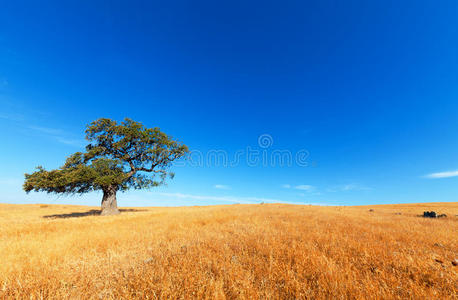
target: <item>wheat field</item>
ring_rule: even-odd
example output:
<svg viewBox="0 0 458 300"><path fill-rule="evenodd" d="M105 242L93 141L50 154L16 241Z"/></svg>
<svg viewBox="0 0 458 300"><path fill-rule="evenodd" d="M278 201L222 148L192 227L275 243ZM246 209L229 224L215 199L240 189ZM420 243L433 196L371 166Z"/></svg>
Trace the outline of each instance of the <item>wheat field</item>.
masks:
<svg viewBox="0 0 458 300"><path fill-rule="evenodd" d="M163 208L127 208L118 216L101 217L96 215L96 207L61 205L16 205L0 204L0 299L129 299L133 298L150 299L164 298L179 299L201 298L210 299L290 299L294 298L313 299L390 299L394 298L429 299L456 299L458 288L458 267L451 263L458 255L458 203L431 203L421 204L342 207L327 207L277 204ZM426 219L417 216L426 210L432 210L447 214L448 218Z"/></svg>

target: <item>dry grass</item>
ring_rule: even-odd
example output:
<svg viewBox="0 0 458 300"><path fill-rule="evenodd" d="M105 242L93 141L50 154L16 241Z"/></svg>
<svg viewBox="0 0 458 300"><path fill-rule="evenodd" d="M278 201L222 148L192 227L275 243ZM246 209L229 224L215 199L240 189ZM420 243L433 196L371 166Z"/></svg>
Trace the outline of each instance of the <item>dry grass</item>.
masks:
<svg viewBox="0 0 458 300"><path fill-rule="evenodd" d="M91 213L49 218L43 216L90 211L94 207L51 205L0 205L0 298L66 299L93 298L250 298L384 298L457 298L458 285L457 268L450 263L458 254L458 203L436 203L430 204L395 205L364 207L327 207L280 205L274 204L176 208L149 208L144 211L129 211L114 217L98 217ZM435 210L450 216L443 219L423 219L416 216L425 210Z"/></svg>

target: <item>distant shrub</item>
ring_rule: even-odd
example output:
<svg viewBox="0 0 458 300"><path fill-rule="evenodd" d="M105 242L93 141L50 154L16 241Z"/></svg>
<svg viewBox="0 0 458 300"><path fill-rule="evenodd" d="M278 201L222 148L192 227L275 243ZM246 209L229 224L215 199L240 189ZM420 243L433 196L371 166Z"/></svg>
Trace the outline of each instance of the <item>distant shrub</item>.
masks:
<svg viewBox="0 0 458 300"><path fill-rule="evenodd" d="M434 211L426 211L423 213L423 217L426 218L436 218L437 216L436 212Z"/></svg>
<svg viewBox="0 0 458 300"><path fill-rule="evenodd" d="M423 213L423 217L426 218L440 218L447 217L447 215L445 214L439 214L439 215L434 211L426 211Z"/></svg>

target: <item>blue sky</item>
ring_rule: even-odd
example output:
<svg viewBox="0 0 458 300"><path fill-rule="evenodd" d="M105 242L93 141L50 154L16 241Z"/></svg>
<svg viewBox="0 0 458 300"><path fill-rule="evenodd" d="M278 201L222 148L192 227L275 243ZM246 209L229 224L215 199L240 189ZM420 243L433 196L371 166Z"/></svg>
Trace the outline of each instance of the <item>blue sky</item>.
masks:
<svg viewBox="0 0 458 300"><path fill-rule="evenodd" d="M83 196L65 197L34 193L27 195L21 189L24 173L33 171L35 166L58 168L69 154L83 149L85 125L96 118L106 117L118 120L129 117L151 127L156 126L187 144L194 153L205 158L214 153L224 153L230 162L239 154L239 161L230 165L208 161L175 166L176 177L168 185L149 191L135 191L118 194L120 206L192 205L271 202L310 203L328 205L346 205L446 201L458 201L458 1L375 1L198 1L5 1L0 12L0 162L0 203L66 203L100 205L101 194L94 193ZM270 159L280 152L294 158L291 164L272 163ZM249 151L259 154L259 163L246 160Z"/></svg>

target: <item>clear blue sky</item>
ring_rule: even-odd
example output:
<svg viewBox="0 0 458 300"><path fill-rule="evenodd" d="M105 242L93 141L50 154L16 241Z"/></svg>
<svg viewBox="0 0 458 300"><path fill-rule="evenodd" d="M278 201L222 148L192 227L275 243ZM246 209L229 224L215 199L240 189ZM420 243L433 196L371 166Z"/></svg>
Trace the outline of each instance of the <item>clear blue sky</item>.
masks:
<svg viewBox="0 0 458 300"><path fill-rule="evenodd" d="M212 150L224 150L230 158L239 151L250 149L271 156L274 151L288 151L293 155L302 150L308 150L307 165L249 164L243 160L230 167L213 164L175 166L176 178L167 185L150 191L120 193L117 200L121 206L156 205L190 205L265 202L280 202L352 205L357 204L457 201L458 189L458 61L458 1L378 1L129 1L4 1L0 14L0 164L0 202L19 203L76 203L99 205L101 194L94 193L80 197L59 197L35 193L27 195L21 190L24 172L33 172L35 166L58 167L69 154L83 149L85 125L94 119L106 117L118 120L129 117L151 127L157 126L204 155ZM274 143L267 148L259 147L258 136L268 133Z"/></svg>

